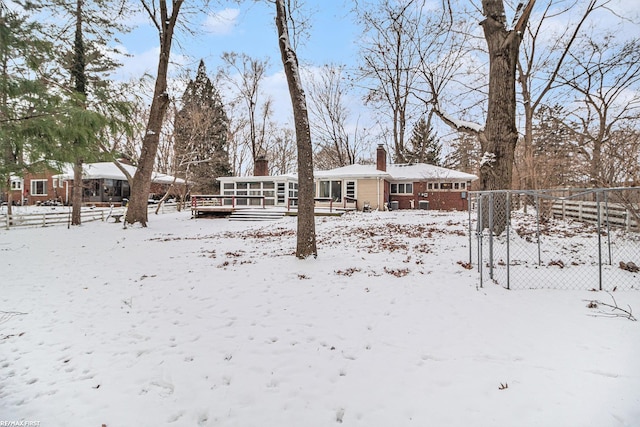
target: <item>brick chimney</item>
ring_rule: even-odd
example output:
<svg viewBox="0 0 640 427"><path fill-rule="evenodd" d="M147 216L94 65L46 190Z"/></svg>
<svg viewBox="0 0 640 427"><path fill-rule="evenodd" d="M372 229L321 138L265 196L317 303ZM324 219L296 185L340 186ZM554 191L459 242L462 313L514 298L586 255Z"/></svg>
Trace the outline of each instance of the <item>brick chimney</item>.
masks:
<svg viewBox="0 0 640 427"><path fill-rule="evenodd" d="M386 160L387 154L383 144L379 144L377 148L376 159L376 169L380 171L385 171L386 173Z"/></svg>
<svg viewBox="0 0 640 427"><path fill-rule="evenodd" d="M254 176L268 176L269 174L268 165L268 161L266 157L267 156L262 155L258 157L257 157L254 164Z"/></svg>

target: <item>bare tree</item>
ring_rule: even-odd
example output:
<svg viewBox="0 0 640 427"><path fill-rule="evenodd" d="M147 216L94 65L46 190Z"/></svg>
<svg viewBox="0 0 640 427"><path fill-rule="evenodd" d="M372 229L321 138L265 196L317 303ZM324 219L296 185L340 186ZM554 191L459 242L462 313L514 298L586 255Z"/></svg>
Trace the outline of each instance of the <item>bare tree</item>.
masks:
<svg viewBox="0 0 640 427"><path fill-rule="evenodd" d="M559 77L559 81L571 88L578 106L571 112L567 126L578 143L578 151L588 162L590 166L588 174L593 185L608 186L612 184L601 170L603 151L616 129L622 129L635 124L640 117L640 97L634 96L640 89L640 38L618 44L616 35L611 34L599 40L594 40L590 37L583 38L577 50L570 52L570 67Z"/></svg>
<svg viewBox="0 0 640 427"><path fill-rule="evenodd" d="M539 108L544 107L543 101L557 89L557 81L558 75L566 64L566 60L578 37L584 24L593 12L607 4L609 0L600 1L596 0L590 0L586 7L579 15L579 19L575 24L564 27L559 34L549 34L547 27L548 22L564 16L569 23L568 15L574 14L580 3L573 3L567 8L557 10L558 1L548 0L542 13L538 14L535 24L531 21L527 26L520 57L517 64L518 77L524 116L524 128L520 158L522 163L519 167L520 187L528 189L544 188L551 183L547 180L537 180L546 176L544 170L551 165L538 160L538 155L545 155L545 150L536 149L534 138L534 118Z"/></svg>
<svg viewBox="0 0 640 427"><path fill-rule="evenodd" d="M268 97L263 103L262 100L261 84L265 78L268 65L268 59L262 60L250 57L249 55L232 52L224 52L222 58L226 65L226 69L219 75L233 86L237 92L239 98L246 108L246 123L249 127L248 136L248 145L250 149L252 162L266 151L265 146L265 128L271 113L271 101Z"/></svg>
<svg viewBox="0 0 640 427"><path fill-rule="evenodd" d="M289 34L289 12L285 5L285 0L275 0L276 12L276 24L281 55L292 103L296 136L298 159L298 194L299 198L297 228L297 241L296 256L303 259L312 255L317 256L314 203L315 191L313 172L313 149L305 94L303 89L297 56L295 51L291 45Z"/></svg>
<svg viewBox="0 0 640 427"><path fill-rule="evenodd" d="M283 127L274 132L271 136L272 140L269 151L271 154L270 156L269 171L271 175L281 175L295 172L297 160L295 134L294 130Z"/></svg>
<svg viewBox="0 0 640 427"><path fill-rule="evenodd" d="M504 0L483 0L482 5L485 18L481 23L489 52L489 83L488 106L486 121L483 131L479 133L480 142L487 159L480 167L480 189L493 190L510 188L515 147L518 140L518 133L516 125L516 67L522 35L536 0L529 0L512 28L509 28L506 18Z"/></svg>
<svg viewBox="0 0 640 427"><path fill-rule="evenodd" d="M407 161L403 157L408 122L412 119L415 106L414 92L416 84L416 70L419 60L418 45L414 42L420 37L419 16L424 0L383 0L374 2L359 2L356 7L363 30L363 39L365 43L361 48L361 52L363 64L360 70L361 77L373 83L368 89L366 102L375 105L382 115L390 119L394 161L400 163Z"/></svg>
<svg viewBox="0 0 640 427"><path fill-rule="evenodd" d="M581 172L585 170L583 162L579 161L575 155L575 140L562 121L566 115L566 110L560 105L550 107L542 104L537 106L533 118L532 139L535 143L531 146L524 143L525 135L521 140L516 149L516 155L514 165L514 187L521 183L531 182L535 184L536 189L561 187L566 186L584 186ZM532 197L527 196L523 199L528 206L533 203Z"/></svg>
<svg viewBox="0 0 640 427"><path fill-rule="evenodd" d="M137 222L146 228L148 216L147 203L151 185L151 180L161 132L166 111L169 105L169 95L167 91L167 80L168 70L174 33L184 0L173 0L168 4L167 0L140 0L143 7L158 32L160 47L160 52L154 90L147 124L137 168L131 187L131 197L125 219L126 223L133 224Z"/></svg>
<svg viewBox="0 0 640 427"><path fill-rule="evenodd" d="M358 141L357 127L353 133L348 128L348 121L350 112L346 105L347 88L345 84L345 78L343 74L344 66L326 65L320 69L318 75L310 74L309 79L309 109L312 119L312 131L316 139L316 153L322 153L321 161L316 157L317 167L329 169L344 166L356 163L359 152L360 141Z"/></svg>
<svg viewBox="0 0 640 427"><path fill-rule="evenodd" d="M640 151L640 130L629 126L612 132L604 146L600 175L602 176L602 181L610 183L614 186L636 186L640 185Z"/></svg>

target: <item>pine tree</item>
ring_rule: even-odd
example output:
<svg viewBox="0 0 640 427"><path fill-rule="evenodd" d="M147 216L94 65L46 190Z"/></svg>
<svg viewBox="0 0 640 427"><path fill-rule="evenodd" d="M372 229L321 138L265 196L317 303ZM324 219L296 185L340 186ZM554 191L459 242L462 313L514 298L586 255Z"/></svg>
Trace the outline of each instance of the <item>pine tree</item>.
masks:
<svg viewBox="0 0 640 427"><path fill-rule="evenodd" d="M441 166L441 155L442 147L440 142L433 134L433 129L427 123L423 116L413 128L412 135L405 150L404 157L407 163L424 163Z"/></svg>
<svg viewBox="0 0 640 427"><path fill-rule="evenodd" d="M7 190L8 211L11 215L12 194L10 190L11 176L20 176L29 168L31 163L44 157L56 148L59 132L59 123L68 111L67 107L58 92L51 90L51 81L45 73L52 61L52 44L43 36L41 24L32 19L24 10L7 8L4 3L0 3L0 190Z"/></svg>
<svg viewBox="0 0 640 427"><path fill-rule="evenodd" d="M457 139L451 143L451 152L447 155L444 166L450 168L472 174L478 174L480 160L482 156L477 138L473 136L464 133L460 133Z"/></svg>
<svg viewBox="0 0 640 427"><path fill-rule="evenodd" d="M192 191L207 194L218 192L217 177L230 175L230 169L229 158L227 148L228 142L229 122L219 93L213 85L206 72L204 63L201 59L195 79L189 82L182 97L182 109L176 114L175 123L175 149L179 171L189 180L194 183Z"/></svg>

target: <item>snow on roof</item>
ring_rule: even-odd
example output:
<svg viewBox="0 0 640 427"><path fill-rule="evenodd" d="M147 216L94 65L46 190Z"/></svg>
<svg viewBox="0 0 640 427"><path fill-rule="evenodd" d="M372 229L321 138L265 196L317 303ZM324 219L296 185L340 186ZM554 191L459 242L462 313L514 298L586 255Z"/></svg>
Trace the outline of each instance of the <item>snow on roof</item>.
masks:
<svg viewBox="0 0 640 427"><path fill-rule="evenodd" d="M479 178L475 175L423 163L416 163L414 164L392 164L387 166L387 172L383 171L377 170L375 165L351 165L325 171L318 171L314 173L314 177L319 179L330 178L375 178L379 177L391 180L408 180L417 181L429 179L449 179L456 180L473 181Z"/></svg>
<svg viewBox="0 0 640 427"><path fill-rule="evenodd" d="M321 171L314 171L314 178L324 179L325 178L336 178L340 177L349 178L391 178L388 172L378 170L375 165L366 165L354 164L329 170Z"/></svg>
<svg viewBox="0 0 640 427"><path fill-rule="evenodd" d="M416 181L428 179L430 180L437 179L448 179L455 180L474 181L479 178L475 175L471 174L433 165L422 163L417 163L413 164L402 164L388 165L388 171L394 180L411 180Z"/></svg>
<svg viewBox="0 0 640 427"><path fill-rule="evenodd" d="M366 165L356 164L323 171L314 171L314 179L342 179L346 178L363 179L380 178L388 180L408 180L415 181L441 179L446 179L462 181L474 181L479 178L475 175L423 163L417 163L415 164L397 164L387 165L387 172L376 169L376 165ZM289 175L266 176L222 177L216 179L221 182L254 182L288 180L297 180L297 174L287 174Z"/></svg>
<svg viewBox="0 0 640 427"><path fill-rule="evenodd" d="M100 162L96 163L91 163L83 164L83 179L107 179L126 180L124 173L112 162ZM174 177L172 176L156 172L153 172L151 181L155 183L166 184L170 184L174 182ZM63 173L55 176L56 178L66 180L73 180L73 165L67 165L64 169ZM120 164L133 176L136 172L137 168L133 166L125 164ZM176 177L175 183L180 184L184 184L185 180Z"/></svg>
<svg viewBox="0 0 640 427"><path fill-rule="evenodd" d="M263 176L243 176L239 177L235 176L221 177L216 178L217 181L224 182L241 182L239 181L248 182L278 181L297 180L297 174L283 174L285 175Z"/></svg>

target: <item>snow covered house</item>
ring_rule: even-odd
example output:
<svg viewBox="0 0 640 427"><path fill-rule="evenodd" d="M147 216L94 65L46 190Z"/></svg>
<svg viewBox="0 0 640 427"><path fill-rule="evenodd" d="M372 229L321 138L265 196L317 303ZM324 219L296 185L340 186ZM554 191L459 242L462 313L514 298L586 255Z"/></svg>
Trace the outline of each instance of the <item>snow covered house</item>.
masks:
<svg viewBox="0 0 640 427"><path fill-rule="evenodd" d="M125 175L113 162L99 162L83 164L83 203L89 203L98 205L105 204L119 204L130 197L130 187ZM185 180L157 172L153 172L150 198L162 196L173 183L175 189L175 194L179 194L186 184ZM57 181L62 189L61 193L64 204L70 203L74 177L73 168L70 164L61 174L56 175L52 178ZM136 171L136 167L125 164L120 164L133 176Z"/></svg>
<svg viewBox="0 0 640 427"><path fill-rule="evenodd" d="M42 161L31 166L29 170L24 172L23 176L11 175L9 189L4 189L0 195L0 202L7 202L9 199L9 190L11 194L11 203L15 205L30 205L53 202L61 202L62 190L62 183L53 177L61 172L53 163Z"/></svg>
<svg viewBox="0 0 640 427"><path fill-rule="evenodd" d="M404 164L387 164L387 153L383 146L379 145L376 152L376 165L351 165L325 171L318 171L314 173L317 197L329 197L334 203L343 201L346 196L348 200L355 199L355 209L361 209L367 205L372 209L420 209L467 210L467 194L473 181L479 178L474 175L424 163Z"/></svg>
<svg viewBox="0 0 640 427"><path fill-rule="evenodd" d="M387 164L387 153L383 146L379 144L376 154L376 165L351 165L324 171L314 171L314 177L316 188L316 206L361 210L366 207L373 209L420 209L467 210L467 194L473 181L479 178L475 175L422 163L408 164ZM253 177L222 177L217 179L221 182L222 195L240 197L233 203L260 206L263 202L258 196L264 196L264 206L288 206L297 204L297 175L267 176L266 159L260 159L256 164ZM257 198L242 200L242 196L253 196Z"/></svg>

